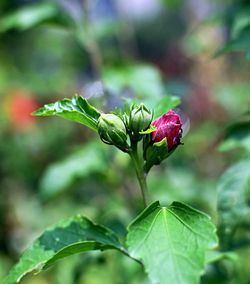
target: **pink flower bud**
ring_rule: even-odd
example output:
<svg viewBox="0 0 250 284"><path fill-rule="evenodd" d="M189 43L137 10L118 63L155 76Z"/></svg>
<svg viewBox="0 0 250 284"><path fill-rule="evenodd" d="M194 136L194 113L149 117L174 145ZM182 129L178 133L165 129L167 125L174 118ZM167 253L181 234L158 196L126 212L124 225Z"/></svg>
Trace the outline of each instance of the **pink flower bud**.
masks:
<svg viewBox="0 0 250 284"><path fill-rule="evenodd" d="M177 113L172 110L171 110L165 114L152 122L152 125L157 128L156 129L155 131L151 133L151 138L153 142L159 142L163 140L165 137L167 140L168 148L168 152L169 152L175 149L181 142L180 142L182 135L182 122L180 117Z"/></svg>

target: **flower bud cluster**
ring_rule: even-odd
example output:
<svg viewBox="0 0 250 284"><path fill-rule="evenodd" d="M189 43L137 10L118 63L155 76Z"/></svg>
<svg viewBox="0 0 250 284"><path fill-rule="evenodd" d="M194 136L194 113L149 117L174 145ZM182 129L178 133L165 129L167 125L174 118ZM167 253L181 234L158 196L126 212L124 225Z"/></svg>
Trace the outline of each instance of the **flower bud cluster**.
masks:
<svg viewBox="0 0 250 284"><path fill-rule="evenodd" d="M182 122L180 116L175 111L171 110L162 116L152 122L153 115L151 111L146 108L142 103L141 105L133 105L130 109L129 113L122 116L119 116L115 114L101 114L98 123L98 132L103 142L117 147L121 150L129 153L132 149L132 144L137 143L143 138L143 155L145 164L146 172L154 165L160 164L167 157L181 144L182 132Z"/></svg>

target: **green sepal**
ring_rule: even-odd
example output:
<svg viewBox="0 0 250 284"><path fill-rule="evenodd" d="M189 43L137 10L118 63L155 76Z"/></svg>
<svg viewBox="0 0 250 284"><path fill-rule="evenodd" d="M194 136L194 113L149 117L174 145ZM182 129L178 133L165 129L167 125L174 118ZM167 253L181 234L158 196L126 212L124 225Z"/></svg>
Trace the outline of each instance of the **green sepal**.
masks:
<svg viewBox="0 0 250 284"><path fill-rule="evenodd" d="M152 166L157 165L158 165L165 159L169 156L167 140L165 137L164 139L158 142L156 142L152 144L151 143L146 146L144 150L145 152L144 156L146 161L145 166L145 171L148 172Z"/></svg>
<svg viewBox="0 0 250 284"><path fill-rule="evenodd" d="M150 134L156 130L157 128L151 125L150 126L147 130L143 131L138 132L142 135Z"/></svg>

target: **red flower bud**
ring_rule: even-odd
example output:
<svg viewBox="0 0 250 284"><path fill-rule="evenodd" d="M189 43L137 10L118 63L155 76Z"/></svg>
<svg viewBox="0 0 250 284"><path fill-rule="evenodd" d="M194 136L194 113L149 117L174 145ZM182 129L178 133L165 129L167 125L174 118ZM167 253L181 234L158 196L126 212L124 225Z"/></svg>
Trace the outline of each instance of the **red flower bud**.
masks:
<svg viewBox="0 0 250 284"><path fill-rule="evenodd" d="M168 152L169 152L175 149L181 142L180 142L182 135L182 122L180 117L177 113L172 110L171 110L159 118L153 121L152 124L156 129L155 131L151 133L151 138L153 142L159 142L163 140L165 137L167 140L168 148Z"/></svg>

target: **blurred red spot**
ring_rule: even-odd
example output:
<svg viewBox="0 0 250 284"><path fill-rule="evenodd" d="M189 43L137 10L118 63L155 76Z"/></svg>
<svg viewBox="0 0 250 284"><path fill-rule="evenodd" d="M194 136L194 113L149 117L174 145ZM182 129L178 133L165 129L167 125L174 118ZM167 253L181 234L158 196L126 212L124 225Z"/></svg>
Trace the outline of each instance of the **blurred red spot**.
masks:
<svg viewBox="0 0 250 284"><path fill-rule="evenodd" d="M17 129L22 129L30 127L33 123L35 119L36 118L31 115L31 113L39 107L37 101L28 94L24 92L19 91L12 94L8 102L8 108L9 118L14 127L19 128Z"/></svg>

